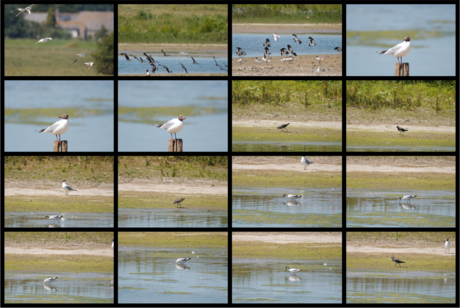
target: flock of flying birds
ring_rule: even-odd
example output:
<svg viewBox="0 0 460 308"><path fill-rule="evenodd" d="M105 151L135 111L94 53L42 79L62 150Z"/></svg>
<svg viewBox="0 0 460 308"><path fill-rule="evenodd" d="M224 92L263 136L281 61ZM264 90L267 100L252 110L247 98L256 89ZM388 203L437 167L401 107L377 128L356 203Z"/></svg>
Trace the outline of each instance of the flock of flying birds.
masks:
<svg viewBox="0 0 460 308"><path fill-rule="evenodd" d="M152 69L152 73L156 73L155 72L160 69L154 63L158 63L158 66L160 66L164 67L168 74L169 73L173 73L174 72L164 65L160 64L159 65L160 62L154 60L153 56L147 55L144 51L143 55L146 57L147 61L146 61L140 57L139 58L132 54L122 53L119 55L124 55L127 61L131 61L130 57L132 57L142 63L147 62L151 65ZM228 67L225 63L221 62L226 68L221 67L216 60L214 56L213 56L215 63L220 69L220 70L224 70L228 72ZM181 63L177 61L185 71L188 75L188 72L185 66ZM200 63L197 63L193 57L191 55L191 58L193 62L192 64L200 65ZM172 55L166 54L162 49L161 51L165 57L168 57ZM149 70L146 70L146 76L150 76ZM185 55L188 53L181 53L181 55Z"/></svg>
<svg viewBox="0 0 460 308"><path fill-rule="evenodd" d="M11 13L17 10L19 13L14 17L18 17L21 13L26 12L27 12L30 14L31 14L32 6L35 4L33 4L29 6L23 9L24 8L18 8L10 12ZM37 42L34 44L43 43L44 43L52 40L51 36L47 38L45 38L41 39ZM78 61L81 57L85 57L87 55L84 53L80 53L82 54L77 54L78 57L77 58L72 64ZM93 67L94 62L88 62L83 64L87 65L88 70L92 65Z"/></svg>
<svg viewBox="0 0 460 308"><path fill-rule="evenodd" d="M290 56L286 56L290 54L297 57L297 53L293 50L292 46L288 44L286 48L281 48L280 51L281 56L286 55L284 58L281 58L281 61L291 61L292 64L294 57ZM269 38L266 38L266 42L263 44L265 51L262 60L265 62L270 62L269 56L271 55L269 48L271 46ZM237 51L236 54L241 58L237 60L241 64L243 60L242 57L247 53L241 49L243 48L237 47ZM294 43L303 44L296 34L292 34ZM311 35L309 38L310 42L309 47L317 45ZM327 62L324 68L318 67L317 73L321 72L326 70ZM273 34L274 41L278 41L281 36L279 36L274 33ZM336 52L342 52L342 47L336 47L333 49L338 51ZM256 57L255 60L256 63L261 63L261 60ZM317 56L316 59L320 61L323 60Z"/></svg>

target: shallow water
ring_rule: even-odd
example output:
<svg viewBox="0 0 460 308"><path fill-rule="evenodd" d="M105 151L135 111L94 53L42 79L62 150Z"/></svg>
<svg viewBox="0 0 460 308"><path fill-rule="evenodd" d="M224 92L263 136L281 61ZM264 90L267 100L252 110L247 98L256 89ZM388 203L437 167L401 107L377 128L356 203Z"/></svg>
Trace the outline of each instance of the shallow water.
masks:
<svg viewBox="0 0 460 308"><path fill-rule="evenodd" d="M234 258L232 261L232 302L236 304L247 303L281 304L282 303L333 303L340 304L342 300L342 259L332 260L311 261L309 260L285 260L263 259L252 259ZM294 275L289 272L285 271L286 266L293 268L300 268L302 271ZM326 262L327 266L322 265Z"/></svg>
<svg viewBox="0 0 460 308"><path fill-rule="evenodd" d="M347 303L398 303L407 304L419 303L436 304L455 303L456 289L456 283L455 272L450 273L421 271L417 272L400 270L396 270L388 272L366 271L347 271Z"/></svg>
<svg viewBox="0 0 460 308"><path fill-rule="evenodd" d="M152 67L148 62L143 54L132 53L138 57L142 57L146 62L142 63L130 56L131 61L126 60L125 56L118 56L118 75L131 74L145 74L148 69L151 75L158 74L167 74L166 69L159 64L166 66L172 73L167 75L173 76L176 74L186 74L186 71L182 68L181 64L183 64L187 70L188 74L197 73L227 73L228 59L227 57L214 57L219 65L217 67L213 57L201 57L191 54L198 64L193 64L193 61L189 55L185 56L180 55L176 56L166 57L162 54L160 55L151 54L155 61L159 61L154 65L159 69L153 74L152 71ZM226 70L221 70L222 68Z"/></svg>
<svg viewBox="0 0 460 308"><path fill-rule="evenodd" d="M228 227L228 211L217 211L189 210L181 208L165 209L154 209L156 210L142 208L134 209L129 209L119 208L118 213L118 226L122 228L125 227L137 227L141 228L146 227L153 227L157 228L161 227L172 228L190 227L217 228L224 228Z"/></svg>
<svg viewBox="0 0 460 308"><path fill-rule="evenodd" d="M21 272L12 272L6 271L4 280L5 302L18 304L21 303L63 303L67 304L78 303L82 303L86 304L93 303L104 303L109 304L114 303L113 274L95 273L67 273L63 272L43 273L36 273L32 274ZM44 279L51 277L59 277L51 284L43 284Z"/></svg>
<svg viewBox="0 0 460 308"><path fill-rule="evenodd" d="M342 193L341 189L325 189L279 188L250 188L234 187L232 194L232 226L237 228L246 227L341 227L342 223ZM288 198L283 198L282 195L292 193L303 195L303 198L293 200Z"/></svg>
<svg viewBox="0 0 460 308"><path fill-rule="evenodd" d="M238 46L247 54L243 57L258 57L263 58L265 51L263 44L266 42L266 38L270 39L271 48L269 47L272 56L281 56L280 51L281 48L287 48L288 43L297 55L310 55L333 54L338 54L334 47L342 47L342 34L331 34L327 35L323 34L305 33L296 33L302 44L294 43L292 34L277 34L282 36L275 42L272 34L248 34L234 33L232 36L232 58L240 58L236 53ZM308 38L311 36L317 45L309 47L310 42Z"/></svg>
<svg viewBox="0 0 460 308"><path fill-rule="evenodd" d="M103 228L114 227L114 213L67 213L51 214L48 212L35 212L31 213L17 212L6 212L4 219L5 227L8 228L70 228ZM64 215L63 220L50 220L44 216L50 216L51 215Z"/></svg>
<svg viewBox="0 0 460 308"><path fill-rule="evenodd" d="M119 277L118 290L119 303L221 303L228 303L227 293L228 289L228 260L227 249L214 249L195 247L188 249L173 249L163 248L159 249L142 247L119 247L118 256L118 273ZM182 264L173 264L178 257L191 257L192 259Z"/></svg>
<svg viewBox="0 0 460 308"><path fill-rule="evenodd" d="M347 146L347 151L350 152L451 152L455 151L455 147L406 147L398 146L400 147L393 146L389 146L385 147L381 146Z"/></svg>
<svg viewBox="0 0 460 308"><path fill-rule="evenodd" d="M239 141L232 141L232 151L237 152L337 152L342 151L342 143L330 142L286 142L264 141L255 142Z"/></svg>
<svg viewBox="0 0 460 308"><path fill-rule="evenodd" d="M347 208L347 227L455 227L455 216L456 212L455 197L455 191L381 191L348 189L346 198ZM413 199L409 202L405 201L399 202L398 198L406 194L409 195L417 195L418 197Z"/></svg>

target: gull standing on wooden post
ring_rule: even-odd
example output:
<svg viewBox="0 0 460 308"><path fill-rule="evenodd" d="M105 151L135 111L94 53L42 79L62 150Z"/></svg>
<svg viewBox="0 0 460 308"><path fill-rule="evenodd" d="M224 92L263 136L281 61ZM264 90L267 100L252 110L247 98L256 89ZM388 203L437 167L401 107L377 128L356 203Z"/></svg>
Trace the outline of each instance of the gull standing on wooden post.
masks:
<svg viewBox="0 0 460 308"><path fill-rule="evenodd" d="M63 119L61 120L56 122L46 129L36 130L37 132L41 133L45 132L46 133L50 133L56 136L58 143L62 142L60 141L60 135L65 133L68 129L69 127L68 120L69 116L66 114L61 115L63 116L57 117ZM59 140L58 138L59 135Z"/></svg>
<svg viewBox="0 0 460 308"><path fill-rule="evenodd" d="M314 163L305 158L305 156L303 156L301 160L301 162L304 166L304 170L306 170L308 166L309 165Z"/></svg>
<svg viewBox="0 0 460 308"><path fill-rule="evenodd" d="M403 65L402 61L402 57L407 55L410 51L410 37L406 35L403 42L399 44L398 44L391 48L387 50L382 51L378 51L375 53L391 55L397 58L399 66ZM401 62L398 60L401 59Z"/></svg>

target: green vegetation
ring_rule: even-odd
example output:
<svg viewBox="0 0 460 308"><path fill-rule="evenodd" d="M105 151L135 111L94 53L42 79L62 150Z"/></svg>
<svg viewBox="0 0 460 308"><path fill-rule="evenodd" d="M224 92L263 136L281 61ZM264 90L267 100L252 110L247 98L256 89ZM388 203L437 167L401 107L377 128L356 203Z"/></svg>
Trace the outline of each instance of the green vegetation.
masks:
<svg viewBox="0 0 460 308"><path fill-rule="evenodd" d="M361 80L357 81L347 81L346 85L347 89L346 95L347 101L347 123L401 123L400 125L407 122L412 124L439 125L455 126L456 102L456 81L452 80L422 81L421 80L405 81L368 81Z"/></svg>
<svg viewBox="0 0 460 308"><path fill-rule="evenodd" d="M391 47L400 42L407 36L413 38L417 38L417 40L424 40L444 37L454 35L454 34L444 31L430 30L420 31L420 29L403 29L405 30L371 31L347 31L347 45L373 46L386 49ZM426 48L426 46L414 44L410 48ZM393 45L387 43L393 40L395 41ZM453 19L452 23L456 23ZM431 28L435 30L435 27Z"/></svg>
<svg viewBox="0 0 460 308"><path fill-rule="evenodd" d="M97 43L97 50L91 55L95 58L93 67L100 73L107 75L114 75L114 34L112 31L109 35L104 37L99 41ZM86 69L89 70L91 69Z"/></svg>
<svg viewBox="0 0 460 308"><path fill-rule="evenodd" d="M227 5L118 5L118 41L122 43L190 43L196 44L205 43L215 44L228 42L228 12Z"/></svg>
<svg viewBox="0 0 460 308"><path fill-rule="evenodd" d="M438 232L347 232L346 236L347 244L362 245L372 244L374 246L384 246L393 247L398 246L403 247L410 247L415 242L419 248L431 246L438 246L443 243L447 238L451 239L451 242L455 242L455 232L442 232L436 231Z"/></svg>
<svg viewBox="0 0 460 308"><path fill-rule="evenodd" d="M106 184L109 187L113 187L114 177L114 164L113 157L107 156L11 156L5 156L4 161L4 167L5 179L6 183L17 182L33 183L38 186L48 187L49 184L58 181L59 186L64 178L69 182L76 183L71 186L90 186ZM64 201L61 197L59 201Z"/></svg>
<svg viewBox="0 0 460 308"><path fill-rule="evenodd" d="M216 180L228 182L228 158L225 156L120 156L118 159L118 169L119 177L121 182L133 179L148 179L169 177L178 178Z"/></svg>
<svg viewBox="0 0 460 308"><path fill-rule="evenodd" d="M263 170L237 170L232 170L232 183L233 187L264 187L268 188L271 187L298 187L321 188L342 188L342 174L339 172L314 172L308 173L308 176L297 176L293 176L293 171Z"/></svg>
<svg viewBox="0 0 460 308"><path fill-rule="evenodd" d="M294 259L322 260L327 259L342 259L342 246L338 244L302 243L301 245L295 243L283 244L258 241L233 241L232 246L232 258L271 258ZM319 265L312 265L309 267L305 265L302 265L305 269L319 267ZM292 264L293 268L296 264Z"/></svg>
<svg viewBox="0 0 460 308"><path fill-rule="evenodd" d="M28 124L47 127L51 123L45 122L36 121L36 118L45 117L55 117L58 122L58 116L62 115L62 108L41 108L37 109L27 108L23 108L19 109L5 109L5 123L19 123ZM66 108L65 110L70 117L74 118L89 117L93 116L106 115L113 115L113 108L107 109L78 108L77 108ZM113 102L113 97L108 97L106 98L94 99L90 102L95 105L99 102ZM102 108L107 104L98 104ZM79 125L73 123L71 125Z"/></svg>
<svg viewBox="0 0 460 308"><path fill-rule="evenodd" d="M300 120L342 121L342 82L329 80L317 81L244 80L232 81L232 117L242 117L263 118L276 116L280 118L286 118Z"/></svg>
<svg viewBox="0 0 460 308"><path fill-rule="evenodd" d="M309 23L313 24L318 23L342 23L342 5L338 4L333 5L317 4L267 4L263 5L245 4L232 4L232 23L288 23L292 24L305 23Z"/></svg>
<svg viewBox="0 0 460 308"><path fill-rule="evenodd" d="M392 213L361 213L351 214L347 211L347 225L355 227L363 226L364 223L368 227L369 225L394 227L395 226L415 227L424 228L432 228L430 227L444 228L455 227L455 217L431 214L424 214L412 211L410 212L400 212L395 215ZM399 194L395 199L400 196Z"/></svg>
<svg viewBox="0 0 460 308"><path fill-rule="evenodd" d="M135 209L140 208L148 208L152 209L161 208L169 208L173 209L178 206L172 203L176 199L163 193L144 192L134 191L124 192L126 191L120 191L118 200L120 208L131 208ZM185 195L180 196L187 198L181 206L186 209L201 210L228 210L228 197L225 195L211 195L193 194L193 196Z"/></svg>
<svg viewBox="0 0 460 308"><path fill-rule="evenodd" d="M50 214L57 214L54 212L65 213L114 213L114 196L98 196L94 195L90 196L78 196L78 198L63 198L64 192L62 190L62 196L54 196L50 195L42 196L5 196L5 208L6 216L8 216L8 212L50 212ZM39 216L44 219L43 215Z"/></svg>
<svg viewBox="0 0 460 308"><path fill-rule="evenodd" d="M249 130L245 127L232 127L232 141L268 141L291 142L303 142L307 140L310 142L342 142L342 131L338 130L319 128L295 127L291 124L292 128L289 126L290 137L283 133L275 127L271 129L262 127L254 127Z"/></svg>
<svg viewBox="0 0 460 308"><path fill-rule="evenodd" d="M52 272L113 272L114 265L112 257L89 255L69 255L59 254L59 251L65 250L84 249L111 249L112 240L114 236L113 232L5 232L5 247L18 247L55 249L57 254L59 255L57 259L49 255L41 254L5 254L5 271Z"/></svg>
<svg viewBox="0 0 460 308"><path fill-rule="evenodd" d="M158 247L179 248L190 247L191 249L194 247L221 248L228 247L228 236L226 232L209 232L205 233L201 232L118 232L118 240L119 246L143 246Z"/></svg>
<svg viewBox="0 0 460 308"><path fill-rule="evenodd" d="M372 305L379 304L414 304L418 303L427 304L437 305L442 304L455 304L455 297L435 296L428 295L427 293L420 295L420 293L394 292L385 292L381 291L369 293L348 291L347 289L347 304L367 304L371 303ZM385 278L389 278L386 275Z"/></svg>

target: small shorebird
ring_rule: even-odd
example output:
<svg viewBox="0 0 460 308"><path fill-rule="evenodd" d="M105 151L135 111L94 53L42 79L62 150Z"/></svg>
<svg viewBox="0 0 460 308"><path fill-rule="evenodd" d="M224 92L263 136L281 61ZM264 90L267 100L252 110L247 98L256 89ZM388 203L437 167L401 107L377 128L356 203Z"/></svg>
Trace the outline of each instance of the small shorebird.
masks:
<svg viewBox="0 0 460 308"><path fill-rule="evenodd" d="M42 39L41 38L38 42L34 43L36 44L49 41L50 40L52 40L52 38L50 37Z"/></svg>
<svg viewBox="0 0 460 308"><path fill-rule="evenodd" d="M14 9L14 10L9 13L11 13L17 10L20 11L15 17L19 16L22 13L26 11L30 14L31 14L32 7L34 4L31 5L23 9L21 8Z"/></svg>
<svg viewBox="0 0 460 308"><path fill-rule="evenodd" d="M448 238L447 237L445 244L445 253L449 254L449 251L451 247L451 245Z"/></svg>
<svg viewBox="0 0 460 308"><path fill-rule="evenodd" d="M122 53L119 55L124 55L127 61L131 61L131 60L127 54L126 53Z"/></svg>
<svg viewBox="0 0 460 308"><path fill-rule="evenodd" d="M175 263L183 263L188 261L192 258L178 258Z"/></svg>
<svg viewBox="0 0 460 308"><path fill-rule="evenodd" d="M68 194L68 192L71 191L78 191L74 189L73 189L69 186L66 184L66 180L63 180L62 185L62 187L65 191L67 196Z"/></svg>
<svg viewBox="0 0 460 308"><path fill-rule="evenodd" d="M62 215L53 215L51 216L46 216L44 217L49 219L50 220L56 221L55 220L59 221L59 219L60 219L64 216Z"/></svg>
<svg viewBox="0 0 460 308"><path fill-rule="evenodd" d="M140 58L140 62L142 63L147 62L143 60L142 57L138 57Z"/></svg>
<svg viewBox="0 0 460 308"><path fill-rule="evenodd" d="M159 69L154 65L156 64L151 63L150 64L152 67L152 73L155 73L156 69L157 70Z"/></svg>
<svg viewBox="0 0 460 308"><path fill-rule="evenodd" d="M396 264L399 264L401 267L400 263L406 263L406 262L396 259L394 259L393 255L391 258L394 262L396 267Z"/></svg>
<svg viewBox="0 0 460 308"><path fill-rule="evenodd" d="M173 204L178 204L181 208L181 203L184 199L185 201L185 198L180 198L182 199L178 199L173 202Z"/></svg>
<svg viewBox="0 0 460 308"><path fill-rule="evenodd" d="M304 170L307 169L308 165L312 164L314 163L305 158L305 156L302 156L301 162L304 166Z"/></svg>
<svg viewBox="0 0 460 308"><path fill-rule="evenodd" d="M284 54L288 55L289 53L289 51L285 48L281 48L280 50L281 56L286 55Z"/></svg>
<svg viewBox="0 0 460 308"><path fill-rule="evenodd" d="M316 56L316 58L315 59L319 61L320 63L322 59L323 60L325 59L318 57L320 56Z"/></svg>
<svg viewBox="0 0 460 308"><path fill-rule="evenodd" d="M270 42L271 41L267 38L265 43L262 45L265 47L271 47Z"/></svg>
<svg viewBox="0 0 460 308"><path fill-rule="evenodd" d="M295 56L297 56L297 54L293 51L291 46L289 45L287 45L289 51Z"/></svg>
<svg viewBox="0 0 460 308"><path fill-rule="evenodd" d="M418 197L416 196L418 195L404 195L403 197L399 197L399 200L408 200L410 203L411 199Z"/></svg>
<svg viewBox="0 0 460 308"><path fill-rule="evenodd" d="M404 132L408 131L408 129L400 128L402 127L397 126L397 128L400 133L401 136L401 131L403 136L404 134Z"/></svg>
<svg viewBox="0 0 460 308"><path fill-rule="evenodd" d="M47 278L44 280L44 284L49 283L51 283L59 277L53 277L51 278Z"/></svg>
<svg viewBox="0 0 460 308"><path fill-rule="evenodd" d="M342 52L342 48L338 47L336 47L333 49L338 51L336 52L340 52L338 53Z"/></svg>
<svg viewBox="0 0 460 308"><path fill-rule="evenodd" d="M264 54L263 60L266 62L270 62L271 61L267 58L267 54Z"/></svg>
<svg viewBox="0 0 460 308"><path fill-rule="evenodd" d="M114 248L114 240L113 238L112 244L112 248Z"/></svg>
<svg viewBox="0 0 460 308"><path fill-rule="evenodd" d="M298 41L300 45L302 43L298 38L296 34L291 34L295 37L293 38L294 42L297 42Z"/></svg>
<svg viewBox="0 0 460 308"><path fill-rule="evenodd" d="M288 195L284 194L283 197L291 198L295 199L298 198L302 198L302 197L301 195L289 194Z"/></svg>
<svg viewBox="0 0 460 308"><path fill-rule="evenodd" d="M236 54L241 57L242 56L246 55L246 51L245 53L240 47L237 47L238 52L237 50Z"/></svg>
<svg viewBox="0 0 460 308"><path fill-rule="evenodd" d="M315 45L318 45L314 43L314 39L311 37L309 37L310 41L309 47L310 45L310 47Z"/></svg>
<svg viewBox="0 0 460 308"><path fill-rule="evenodd" d="M168 69L169 68L163 65L159 64L159 65L164 67L168 73L173 73L173 71L171 71Z"/></svg>
<svg viewBox="0 0 460 308"><path fill-rule="evenodd" d="M287 128L286 127L291 123L286 123L288 124L283 124L277 127L277 129L283 129L281 130L286 129L287 132Z"/></svg>
<svg viewBox="0 0 460 308"><path fill-rule="evenodd" d="M146 72L145 76L148 76L146 77L150 76L149 70L146 70Z"/></svg>
<svg viewBox="0 0 460 308"><path fill-rule="evenodd" d="M187 75L188 73L185 67L182 63L178 62L180 65L181 63L182 68L186 71Z"/></svg>
<svg viewBox="0 0 460 308"><path fill-rule="evenodd" d="M274 33L273 34L274 40L277 41L279 37L280 39L280 36L279 36Z"/></svg>
<svg viewBox="0 0 460 308"><path fill-rule="evenodd" d="M94 62L87 62L89 63L85 63L83 64L87 65L87 69L89 69L92 65L93 67Z"/></svg>
<svg viewBox="0 0 460 308"><path fill-rule="evenodd" d="M161 51L164 55L165 56L170 56L168 55L167 55L162 49Z"/></svg>
<svg viewBox="0 0 460 308"><path fill-rule="evenodd" d="M261 63L261 62L256 56L255 61L257 63Z"/></svg>
<svg viewBox="0 0 460 308"><path fill-rule="evenodd" d="M286 267L285 270L286 271L288 271L294 274L295 276L295 273L302 271L299 269Z"/></svg>

